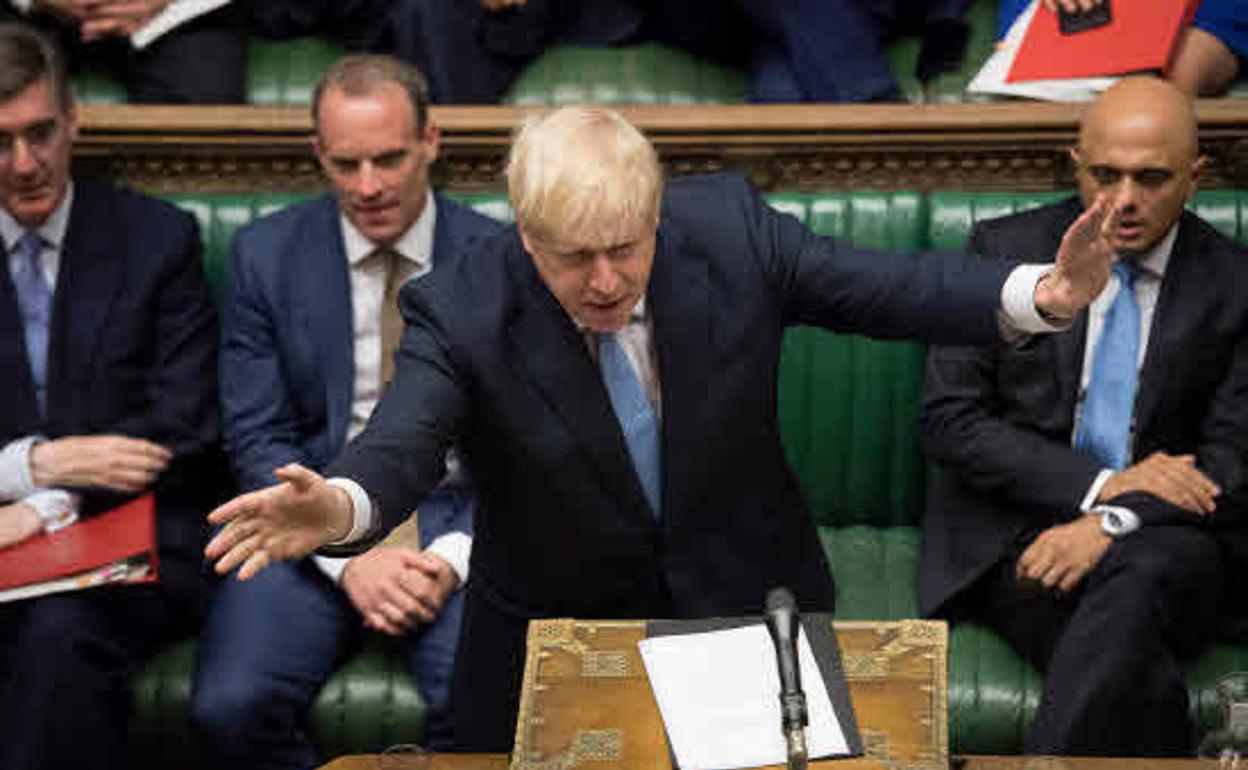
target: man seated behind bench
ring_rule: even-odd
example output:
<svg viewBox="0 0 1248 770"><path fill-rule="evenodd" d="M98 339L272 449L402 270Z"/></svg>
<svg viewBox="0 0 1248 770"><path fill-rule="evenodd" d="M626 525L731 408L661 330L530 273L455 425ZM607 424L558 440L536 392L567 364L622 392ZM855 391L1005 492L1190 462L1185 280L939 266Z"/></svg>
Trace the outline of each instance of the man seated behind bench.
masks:
<svg viewBox="0 0 1248 770"><path fill-rule="evenodd" d="M273 484L272 470L292 461L320 469L363 427L392 372L393 353L403 326L395 300L400 285L443 264L465 239L497 231L497 223L429 191L428 171L438 152L438 130L428 114L428 91L420 72L390 57L352 56L339 61L323 75L314 96L315 151L335 193L284 210L242 228L235 238L230 266L221 372L225 434L240 484L249 491ZM193 713L205 747L223 766L307 768L319 764L305 729L306 714L322 684L362 638L365 627L398 638L428 709L425 741L438 748L450 743L446 709L468 566L473 493L458 472L436 488L403 501L403 517L415 507L419 514L398 531L407 535L348 560L316 558L281 564L252 582L226 581L219 590L202 641L195 680Z"/></svg>
<svg viewBox="0 0 1248 770"><path fill-rule="evenodd" d="M1210 644L1228 607L1227 582L1247 563L1242 498L1248 428L1248 252L1184 209L1201 168L1193 109L1182 93L1163 81L1143 78L1121 81L1084 113L1075 157L1081 200L1072 199L976 226L969 248L992 258L1027 256L1046 260L1066 228L1097 195L1110 191L1122 201L1121 217L1112 234L1116 276L1067 335L1052 335L988 349L935 348L930 351L922 422L925 444L938 469L929 479L919 598L924 613L985 622L1045 675L1043 695L1024 746L1030 754L1182 755L1195 748L1181 663Z"/></svg>

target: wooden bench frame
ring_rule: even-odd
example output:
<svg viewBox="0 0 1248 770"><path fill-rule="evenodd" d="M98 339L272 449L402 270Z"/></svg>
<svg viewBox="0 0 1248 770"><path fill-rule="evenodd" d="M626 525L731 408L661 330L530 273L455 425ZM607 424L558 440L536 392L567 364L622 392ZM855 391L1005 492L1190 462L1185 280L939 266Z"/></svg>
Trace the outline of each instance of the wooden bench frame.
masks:
<svg viewBox="0 0 1248 770"><path fill-rule="evenodd" d="M981 104L913 105L741 105L706 107L634 107L620 110L653 138L671 175L735 169L745 170L762 190L935 189L1042 190L1070 188L1072 171L1068 150L1075 139L1081 105L1028 102L1001 102ZM281 107L207 107L107 105L81 107L82 129L76 152L80 172L119 180L153 192L314 191L324 187L308 143L312 123L306 109ZM503 159L512 129L530 110L495 106L436 107L432 113L442 132L442 152L434 180L443 187L467 192L500 190ZM1201 184L1208 188L1248 188L1248 100L1199 100L1202 150L1212 159Z"/></svg>

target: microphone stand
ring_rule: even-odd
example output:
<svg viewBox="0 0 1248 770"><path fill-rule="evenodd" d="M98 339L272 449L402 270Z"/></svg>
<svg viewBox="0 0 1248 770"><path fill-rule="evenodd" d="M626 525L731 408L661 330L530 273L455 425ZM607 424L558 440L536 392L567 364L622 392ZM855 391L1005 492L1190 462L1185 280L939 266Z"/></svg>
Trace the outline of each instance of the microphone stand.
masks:
<svg viewBox="0 0 1248 770"><path fill-rule="evenodd" d="M808 720L805 696L801 686L797 650L799 618L796 602L791 592L784 588L775 588L768 593L765 604L765 621L775 647L780 678L781 727L786 741L788 770L808 770L808 751L806 741L806 727Z"/></svg>

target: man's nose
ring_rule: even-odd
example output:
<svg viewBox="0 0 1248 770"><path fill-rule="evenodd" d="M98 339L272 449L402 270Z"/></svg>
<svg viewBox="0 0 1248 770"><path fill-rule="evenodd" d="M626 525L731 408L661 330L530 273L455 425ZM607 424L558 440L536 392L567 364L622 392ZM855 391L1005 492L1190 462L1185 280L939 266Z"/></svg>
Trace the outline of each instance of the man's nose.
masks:
<svg viewBox="0 0 1248 770"><path fill-rule="evenodd" d="M618 284L618 276L609 258L605 252L599 252L593 256L590 265L590 278L589 285L590 289L598 293L608 295L613 294Z"/></svg>
<svg viewBox="0 0 1248 770"><path fill-rule="evenodd" d="M1141 188L1138 182L1133 177L1124 174L1122 178L1117 184L1112 201L1115 209L1121 213L1132 213L1138 205Z"/></svg>
<svg viewBox="0 0 1248 770"><path fill-rule="evenodd" d="M357 176L355 185L357 194L363 197L371 197L377 194L381 188L381 180L377 169L371 162L363 162L360 166Z"/></svg>
<svg viewBox="0 0 1248 770"><path fill-rule="evenodd" d="M11 155L10 163L14 172L20 175L28 175L34 173L39 167L39 161L33 148L25 139L18 137L14 141L10 151Z"/></svg>

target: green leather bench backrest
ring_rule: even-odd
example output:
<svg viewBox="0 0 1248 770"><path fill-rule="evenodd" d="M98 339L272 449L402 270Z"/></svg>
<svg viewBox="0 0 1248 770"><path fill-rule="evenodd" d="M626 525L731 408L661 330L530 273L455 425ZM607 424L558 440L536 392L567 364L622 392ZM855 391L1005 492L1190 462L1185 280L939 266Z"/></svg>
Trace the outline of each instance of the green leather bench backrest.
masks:
<svg viewBox="0 0 1248 770"><path fill-rule="evenodd" d="M972 225L981 220L1009 214L1068 197L1072 192L974 192L939 191L930 194L928 236L928 244L932 249L959 250L964 248ZM1223 233L1243 244L1248 245L1248 190L1198 190L1188 207Z"/></svg>
<svg viewBox="0 0 1248 770"><path fill-rule="evenodd" d="M879 341L799 327L786 333L780 376L779 416L789 459L801 481L817 523L827 525L873 524L878 526L914 523L921 503L923 467L919 459L914 408L921 383L922 349L913 343ZM852 241L857 245L897 250L915 250L923 246L927 202L921 194L908 192L890 193L860 192L770 196L772 205L807 222L818 233Z"/></svg>
<svg viewBox="0 0 1248 770"><path fill-rule="evenodd" d="M246 101L251 104L264 105L310 105L316 81L329 64L342 56L345 52L342 46L324 39L308 37L286 41L250 40L249 45L246 90Z"/></svg>
<svg viewBox="0 0 1248 770"><path fill-rule="evenodd" d="M742 73L658 44L609 47L556 46L549 49L522 73L504 98L504 102L519 105L560 105L589 102L607 104L682 105L744 102L746 93L745 77Z"/></svg>

